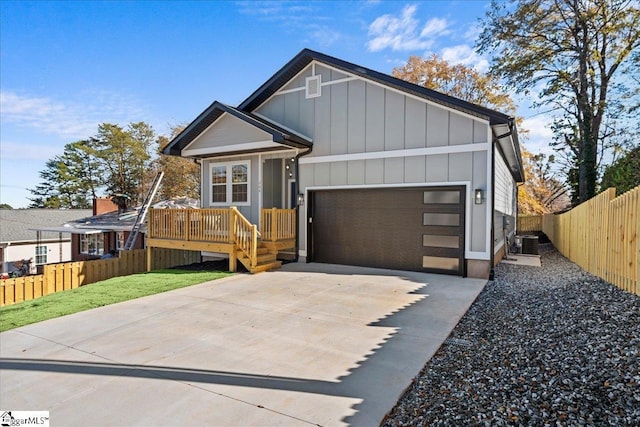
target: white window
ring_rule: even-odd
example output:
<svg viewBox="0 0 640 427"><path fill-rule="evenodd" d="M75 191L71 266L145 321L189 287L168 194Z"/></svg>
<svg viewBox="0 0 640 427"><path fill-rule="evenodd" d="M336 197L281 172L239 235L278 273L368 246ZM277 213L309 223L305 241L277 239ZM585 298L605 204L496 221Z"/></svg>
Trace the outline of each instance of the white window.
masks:
<svg viewBox="0 0 640 427"><path fill-rule="evenodd" d="M217 163L211 165L211 183L210 204L214 206L229 205L249 205L250 197L250 165L247 160L246 162L226 163Z"/></svg>
<svg viewBox="0 0 640 427"><path fill-rule="evenodd" d="M40 265L48 263L47 262L47 246L36 246L35 249L35 261L36 265Z"/></svg>
<svg viewBox="0 0 640 427"><path fill-rule="evenodd" d="M104 241L103 234L98 234L80 235L80 253L88 255L103 255L104 251Z"/></svg>

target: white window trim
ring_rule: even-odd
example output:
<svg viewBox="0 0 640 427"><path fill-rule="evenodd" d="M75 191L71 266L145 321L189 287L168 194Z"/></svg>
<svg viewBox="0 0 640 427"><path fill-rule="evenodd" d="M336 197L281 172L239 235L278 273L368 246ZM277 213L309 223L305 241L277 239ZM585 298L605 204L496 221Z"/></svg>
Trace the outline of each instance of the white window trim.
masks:
<svg viewBox="0 0 640 427"><path fill-rule="evenodd" d="M251 160L241 160L243 161L225 162L211 163L209 167L209 206L251 206ZM232 166L245 165L247 168L247 202L232 202ZM222 202L213 203L213 167L225 166L227 170L226 195L226 202L220 203Z"/></svg>
<svg viewBox="0 0 640 427"><path fill-rule="evenodd" d="M104 254L104 234L100 233L92 233L90 234L81 234L79 242L79 253L83 255L99 256ZM96 253L91 253L83 251L82 243L83 239L86 240L95 240ZM101 251L98 247L98 241L100 238L102 241L102 246Z"/></svg>
<svg viewBox="0 0 640 427"><path fill-rule="evenodd" d="M322 94L322 83L321 79L322 75L318 74L319 75L315 75L308 77L306 77L305 82L305 98L307 99L320 97ZM315 85L316 90L314 93L311 89L312 85Z"/></svg>
<svg viewBox="0 0 640 427"><path fill-rule="evenodd" d="M35 252L34 261L35 265L42 265L47 264L48 254L48 249L46 245L35 246ZM39 247L40 248L44 248L44 253L40 254L38 252ZM44 262L38 262L38 257L44 257Z"/></svg>

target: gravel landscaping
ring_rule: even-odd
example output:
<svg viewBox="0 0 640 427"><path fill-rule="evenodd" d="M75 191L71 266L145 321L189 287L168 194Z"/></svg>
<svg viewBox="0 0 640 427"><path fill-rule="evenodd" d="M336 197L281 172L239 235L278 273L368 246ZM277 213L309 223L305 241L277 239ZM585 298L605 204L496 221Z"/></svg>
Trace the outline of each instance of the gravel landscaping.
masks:
<svg viewBox="0 0 640 427"><path fill-rule="evenodd" d="M489 283L445 343L423 369L383 422L382 426L535 425L640 426L640 298L587 273L561 255L549 244L540 245L542 268L500 264L496 270L495 280Z"/></svg>

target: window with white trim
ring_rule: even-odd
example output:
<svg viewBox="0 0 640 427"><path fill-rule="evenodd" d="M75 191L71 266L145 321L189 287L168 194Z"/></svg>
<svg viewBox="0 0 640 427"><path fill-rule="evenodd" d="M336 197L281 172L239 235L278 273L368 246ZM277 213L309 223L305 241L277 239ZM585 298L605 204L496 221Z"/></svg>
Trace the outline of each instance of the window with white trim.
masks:
<svg viewBox="0 0 640 427"><path fill-rule="evenodd" d="M218 163L212 164L210 169L211 183L210 204L214 206L221 205L249 205L250 197L250 161L242 161L244 162L224 163Z"/></svg>
<svg viewBox="0 0 640 427"><path fill-rule="evenodd" d="M87 255L103 255L104 251L104 239L103 234L99 233L100 234L88 234L80 235L80 253Z"/></svg>
<svg viewBox="0 0 640 427"><path fill-rule="evenodd" d="M47 263L47 246L36 246L35 249L35 261L36 265L42 265Z"/></svg>

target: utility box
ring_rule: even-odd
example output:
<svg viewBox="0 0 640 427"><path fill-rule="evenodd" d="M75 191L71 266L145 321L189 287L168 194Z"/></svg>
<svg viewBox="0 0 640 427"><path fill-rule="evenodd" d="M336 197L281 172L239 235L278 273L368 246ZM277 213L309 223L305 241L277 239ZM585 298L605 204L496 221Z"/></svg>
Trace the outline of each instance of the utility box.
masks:
<svg viewBox="0 0 640 427"><path fill-rule="evenodd" d="M538 236L521 236L522 243L522 254L537 255L539 254L538 245Z"/></svg>

